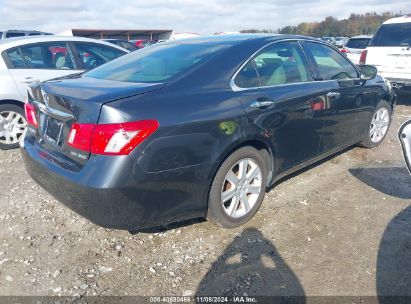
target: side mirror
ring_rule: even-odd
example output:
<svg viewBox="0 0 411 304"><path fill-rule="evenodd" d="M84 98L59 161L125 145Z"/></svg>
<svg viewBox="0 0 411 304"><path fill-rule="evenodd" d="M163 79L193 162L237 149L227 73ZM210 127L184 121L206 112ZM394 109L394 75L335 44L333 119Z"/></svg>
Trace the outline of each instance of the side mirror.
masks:
<svg viewBox="0 0 411 304"><path fill-rule="evenodd" d="M401 143L403 154L404 154L405 162L407 166L410 173L411 173L411 120L410 120L403 124L399 130L399 138Z"/></svg>
<svg viewBox="0 0 411 304"><path fill-rule="evenodd" d="M371 65L364 65L360 67L360 69L361 77L360 75L361 80L369 80L375 78L377 75L378 71L376 67Z"/></svg>

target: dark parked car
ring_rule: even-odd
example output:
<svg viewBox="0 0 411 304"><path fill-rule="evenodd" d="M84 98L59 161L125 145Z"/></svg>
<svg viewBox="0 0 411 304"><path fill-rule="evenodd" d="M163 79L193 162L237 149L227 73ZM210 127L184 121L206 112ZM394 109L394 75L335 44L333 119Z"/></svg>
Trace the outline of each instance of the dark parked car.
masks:
<svg viewBox="0 0 411 304"><path fill-rule="evenodd" d="M123 48L131 52L140 49L132 43L124 40L118 39L104 39L104 41L114 44Z"/></svg>
<svg viewBox="0 0 411 304"><path fill-rule="evenodd" d="M222 226L231 228L245 223L258 211L267 188L286 175L345 148L358 143L368 148L376 147L384 139L390 124L395 98L389 87L372 66L364 66L361 71L334 48L318 40L299 36L261 36L245 35L207 37L164 43L132 53L84 74L38 84L31 87L26 110L29 127L24 140L23 156L27 170L38 183L63 203L85 217L102 226L129 229L161 225L175 221L199 217L205 217Z"/></svg>

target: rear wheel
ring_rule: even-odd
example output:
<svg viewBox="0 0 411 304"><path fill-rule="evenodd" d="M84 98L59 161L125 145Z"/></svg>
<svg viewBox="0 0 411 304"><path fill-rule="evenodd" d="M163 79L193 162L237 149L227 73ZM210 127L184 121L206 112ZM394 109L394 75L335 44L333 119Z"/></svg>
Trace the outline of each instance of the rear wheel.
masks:
<svg viewBox="0 0 411 304"><path fill-rule="evenodd" d="M243 147L231 154L223 163L216 174L209 193L208 219L221 226L227 228L233 228L242 225L252 218L259 208L265 195L265 191L267 178L267 170L264 158L258 150L252 147Z"/></svg>
<svg viewBox="0 0 411 304"><path fill-rule="evenodd" d="M383 141L387 134L391 123L391 107L388 102L383 100L379 102L373 115L370 123L368 132L364 139L360 144L362 146L366 148L373 148L379 145Z"/></svg>
<svg viewBox="0 0 411 304"><path fill-rule="evenodd" d="M20 139L23 135L27 125L23 108L19 106L10 104L0 104L0 149L4 150L18 148Z"/></svg>

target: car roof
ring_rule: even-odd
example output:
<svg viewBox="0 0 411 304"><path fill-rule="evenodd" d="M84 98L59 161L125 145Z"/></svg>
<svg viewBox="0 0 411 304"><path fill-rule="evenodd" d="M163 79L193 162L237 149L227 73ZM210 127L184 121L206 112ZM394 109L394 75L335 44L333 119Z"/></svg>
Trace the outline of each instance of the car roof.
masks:
<svg viewBox="0 0 411 304"><path fill-rule="evenodd" d="M246 41L255 40L268 41L272 41L286 39L307 39L314 40L315 38L304 36L295 35L277 34L228 34L226 35L221 35L201 36L197 37L174 40L169 41L172 43L183 44L198 44L221 45L225 45L230 46Z"/></svg>
<svg viewBox="0 0 411 304"><path fill-rule="evenodd" d="M129 52L129 51L116 45L100 40L88 38L72 36L65 36L45 35L40 36L29 36L19 37L0 39L0 52L11 48L20 46L28 44L43 42L50 42L69 41L92 42L102 44L119 49L124 51Z"/></svg>
<svg viewBox="0 0 411 304"><path fill-rule="evenodd" d="M411 14L410 14L390 19L384 22L383 24L392 24L407 23L411 23Z"/></svg>

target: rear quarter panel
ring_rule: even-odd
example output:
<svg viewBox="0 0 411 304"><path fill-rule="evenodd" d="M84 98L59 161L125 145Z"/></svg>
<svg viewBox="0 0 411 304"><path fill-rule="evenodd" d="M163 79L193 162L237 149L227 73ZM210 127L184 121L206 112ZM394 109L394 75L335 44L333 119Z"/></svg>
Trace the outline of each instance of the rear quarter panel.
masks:
<svg viewBox="0 0 411 304"><path fill-rule="evenodd" d="M170 93L161 90L157 92L123 100L104 105L101 112L99 123L110 123L121 119L125 121L134 121L148 119L156 119L160 125L159 129L132 152L129 156L134 159L131 178L137 182L143 180L147 188L161 190L161 196L156 199L168 202L178 199L179 206L187 206L192 210L201 210L205 212L207 205L208 191L213 177L227 150L244 139L243 127L246 123L245 113L240 103L229 90L205 91L200 92L196 89L188 89L184 91L174 91Z"/></svg>

